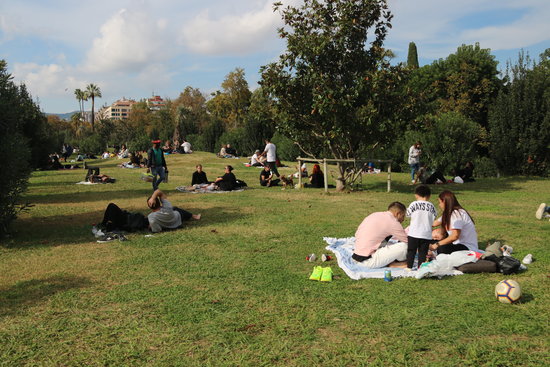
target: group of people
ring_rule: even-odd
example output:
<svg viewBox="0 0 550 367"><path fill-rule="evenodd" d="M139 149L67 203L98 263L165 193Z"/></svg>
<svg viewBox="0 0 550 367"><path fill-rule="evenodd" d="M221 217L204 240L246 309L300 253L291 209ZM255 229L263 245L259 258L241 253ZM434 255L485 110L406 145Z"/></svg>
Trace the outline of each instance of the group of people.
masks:
<svg viewBox="0 0 550 367"><path fill-rule="evenodd" d="M409 148L408 161L411 171L411 181L413 185L418 183L427 184L444 184L453 182L457 183L474 182L475 180L473 176L474 166L473 161L468 161L463 167L452 170L453 179L447 179L440 170L434 169L430 169L427 164L421 163L420 159L422 152L422 143L418 140Z"/></svg>
<svg viewBox="0 0 550 367"><path fill-rule="evenodd" d="M220 158L238 158L237 150L229 144L222 144L220 151L217 155Z"/></svg>
<svg viewBox="0 0 550 367"><path fill-rule="evenodd" d="M387 266L395 262L402 262L397 266L412 268L418 252L418 267L429 258L437 254L449 254L456 251L469 250L478 251L478 239L474 221L470 215L460 204L454 193L447 190L441 192L438 197L438 205L442 215L438 219L436 209L430 201L431 191L428 186L420 185L415 190L415 200L407 207L399 202L394 202L389 205L387 211L373 213L366 217L357 229L355 236L355 247L352 257L355 261L363 263L369 268L379 268ZM410 217L410 225L407 232L402 226L405 217ZM399 242L393 243L387 242L390 237Z"/></svg>

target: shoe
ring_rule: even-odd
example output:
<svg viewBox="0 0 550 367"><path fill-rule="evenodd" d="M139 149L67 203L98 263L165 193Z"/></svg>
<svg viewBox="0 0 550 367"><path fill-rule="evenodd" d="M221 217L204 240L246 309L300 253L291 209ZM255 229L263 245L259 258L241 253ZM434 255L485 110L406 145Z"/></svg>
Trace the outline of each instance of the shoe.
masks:
<svg viewBox="0 0 550 367"><path fill-rule="evenodd" d="M332 260L332 257L330 255L322 254L321 258L322 262L324 262Z"/></svg>
<svg viewBox="0 0 550 367"><path fill-rule="evenodd" d="M332 267L324 267L326 268L322 268L322 272L321 279L319 279L323 282L331 282L333 278L333 272L331 268Z"/></svg>
<svg viewBox="0 0 550 367"><path fill-rule="evenodd" d="M121 242L128 241L128 239L122 234L116 234L115 237Z"/></svg>
<svg viewBox="0 0 550 367"><path fill-rule="evenodd" d="M311 254L307 256L306 255L306 260L310 262L313 262L317 260L315 259L317 259L315 254L313 253Z"/></svg>
<svg viewBox="0 0 550 367"><path fill-rule="evenodd" d="M531 264L533 262L533 258L532 254L529 254L525 256L522 261L523 264Z"/></svg>
<svg viewBox="0 0 550 367"><path fill-rule="evenodd" d="M321 280L321 277L323 273L323 268L320 266L315 266L313 269L313 271L310 276L309 279L318 281Z"/></svg>
<svg viewBox="0 0 550 367"><path fill-rule="evenodd" d="M513 247L506 245L502 246L503 256L511 256L511 255L513 252Z"/></svg>
<svg viewBox="0 0 550 367"><path fill-rule="evenodd" d="M546 203L541 203L538 208L535 215L536 217L536 219L541 220L543 217L546 207Z"/></svg>
<svg viewBox="0 0 550 367"><path fill-rule="evenodd" d="M522 264L520 264L520 266L518 270L523 271L527 270L528 269L526 265Z"/></svg>
<svg viewBox="0 0 550 367"><path fill-rule="evenodd" d="M114 241L116 239L116 235L111 234L107 234L101 237L96 241L99 243L105 243Z"/></svg>

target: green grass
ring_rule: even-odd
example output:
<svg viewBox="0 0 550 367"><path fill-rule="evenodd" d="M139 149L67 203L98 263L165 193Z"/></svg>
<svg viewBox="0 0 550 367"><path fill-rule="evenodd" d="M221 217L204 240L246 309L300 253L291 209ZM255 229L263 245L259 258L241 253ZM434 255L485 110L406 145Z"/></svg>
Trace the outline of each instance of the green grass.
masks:
<svg viewBox="0 0 550 367"><path fill-rule="evenodd" d="M393 192L386 193L386 174L365 176L361 192L328 195L317 189L285 190L258 186L259 169L245 167L242 160L223 160L206 153L169 156L170 182L161 186L174 204L204 216L202 221L188 224L185 229L144 237L145 233L129 234L129 242L96 244L89 225L101 221L104 209L111 200L127 210L144 212L151 185L138 179L141 171L116 168L117 159L99 162L103 172L117 179L115 184L86 186L73 184L85 178L83 169L34 173L25 200L36 205L14 223L14 236L4 242L0 252L0 366L382 366L546 366L549 359L549 254L550 222L536 220L533 213L541 201L550 201L550 180L522 177L491 179L451 187L475 219L482 246L495 239L514 247L518 259L531 252L536 260L525 273L509 276L520 282L524 291L524 302L516 305L499 304L494 297L494 285L506 277L495 273L423 280L403 279L388 283L380 279L352 281L332 262L335 278L332 284L308 281L313 265L305 261L306 254L325 252L322 236L350 237L367 214L385 209L388 203L397 199L407 204L414 199L407 173L393 174ZM208 195L181 194L174 190L177 185L189 184L194 165L202 162L210 180L223 173L224 164L234 164L236 177L244 179L252 189L239 193ZM433 201L443 186L433 186ZM282 168L281 173L292 173L294 168Z"/></svg>

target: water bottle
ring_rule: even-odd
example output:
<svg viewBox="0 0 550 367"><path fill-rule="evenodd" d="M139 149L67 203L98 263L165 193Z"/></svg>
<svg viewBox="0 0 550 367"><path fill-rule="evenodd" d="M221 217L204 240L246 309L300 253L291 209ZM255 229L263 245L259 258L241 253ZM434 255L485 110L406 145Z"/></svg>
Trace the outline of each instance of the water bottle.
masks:
<svg viewBox="0 0 550 367"><path fill-rule="evenodd" d="M166 183L168 183L168 176L169 172L166 168L165 173L165 177L163 182Z"/></svg>
<svg viewBox="0 0 550 367"><path fill-rule="evenodd" d="M391 270L385 270L384 275L384 280L388 282L392 281L393 279L391 274Z"/></svg>

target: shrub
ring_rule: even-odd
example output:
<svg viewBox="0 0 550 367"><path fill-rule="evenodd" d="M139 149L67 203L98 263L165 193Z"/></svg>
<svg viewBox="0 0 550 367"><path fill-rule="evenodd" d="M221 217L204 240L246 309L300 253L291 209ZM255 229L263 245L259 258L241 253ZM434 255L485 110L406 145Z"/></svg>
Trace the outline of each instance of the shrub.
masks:
<svg viewBox="0 0 550 367"><path fill-rule="evenodd" d="M498 169L496 163L491 159L487 157L481 157L474 161L474 177L496 177L498 174Z"/></svg>
<svg viewBox="0 0 550 367"><path fill-rule="evenodd" d="M101 154L106 148L106 143L99 134L95 133L83 139L80 143L79 147L81 153L92 154Z"/></svg>
<svg viewBox="0 0 550 367"><path fill-rule="evenodd" d="M275 144L277 148L277 156L280 160L293 161L300 155L300 151L298 147L294 142L294 141L281 134L278 132L276 132L271 140L273 144Z"/></svg>

